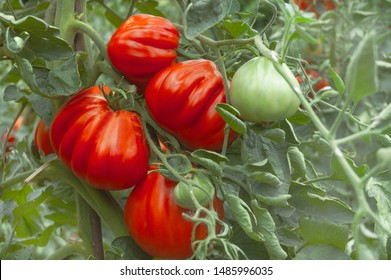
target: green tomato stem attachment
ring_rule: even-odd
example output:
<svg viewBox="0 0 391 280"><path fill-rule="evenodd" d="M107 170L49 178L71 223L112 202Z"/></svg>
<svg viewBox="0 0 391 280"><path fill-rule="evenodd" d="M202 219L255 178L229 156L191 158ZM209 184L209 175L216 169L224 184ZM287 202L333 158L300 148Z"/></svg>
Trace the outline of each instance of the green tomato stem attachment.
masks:
<svg viewBox="0 0 391 280"><path fill-rule="evenodd" d="M175 186L174 193L174 197L176 202L180 207L190 209L197 210L196 204L198 203L202 206L207 206L212 202L215 192L214 187L212 183L209 178L201 173L197 172L198 173L191 173L185 176L186 181L181 181Z"/></svg>

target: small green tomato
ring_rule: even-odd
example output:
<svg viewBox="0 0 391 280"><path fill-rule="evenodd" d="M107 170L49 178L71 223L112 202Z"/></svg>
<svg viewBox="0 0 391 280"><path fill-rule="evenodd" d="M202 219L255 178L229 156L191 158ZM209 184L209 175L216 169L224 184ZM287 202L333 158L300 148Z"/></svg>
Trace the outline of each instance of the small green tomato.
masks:
<svg viewBox="0 0 391 280"><path fill-rule="evenodd" d="M300 100L284 78L275 68L272 61L264 57L256 57L247 62L237 70L232 80L230 92L231 104L239 110L242 119L250 122L259 123L269 122L282 120L291 117L297 110L300 104ZM294 75L286 64L282 64L282 68L288 76L288 80L299 90L300 86Z"/></svg>
<svg viewBox="0 0 391 280"><path fill-rule="evenodd" d="M191 192L193 193L195 198L201 206L206 206L210 204L214 196L215 191L212 183L208 177L199 173L191 174L193 176L188 181L194 183L190 186L181 180L175 187L174 192L174 197L176 202L180 207L190 209L194 209L196 208L192 198Z"/></svg>

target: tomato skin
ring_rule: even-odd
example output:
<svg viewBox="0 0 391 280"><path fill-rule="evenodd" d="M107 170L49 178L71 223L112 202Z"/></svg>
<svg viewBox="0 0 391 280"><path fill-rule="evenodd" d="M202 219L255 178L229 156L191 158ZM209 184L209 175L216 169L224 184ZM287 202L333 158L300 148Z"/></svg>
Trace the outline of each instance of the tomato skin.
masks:
<svg viewBox="0 0 391 280"><path fill-rule="evenodd" d="M194 227L193 223L182 216L183 213L191 214L195 211L182 208L175 203L174 193L174 189L177 183L168 179L158 172L151 172L132 190L127 201L124 212L125 222L130 235L143 250L152 256L165 259L183 259L191 257L193 253L191 243L192 232ZM197 240L201 240L207 237L207 228L203 223L197 227L195 236ZM213 205L221 220L224 216L223 205L222 201L215 197ZM151 167L152 170L157 167Z"/></svg>
<svg viewBox="0 0 391 280"><path fill-rule="evenodd" d="M191 150L200 149L205 149L217 151L222 148L224 136L224 131L226 124L216 111L215 106L219 103L225 103L226 99L223 79L217 67L212 61L202 59L198 60L191 60L174 64L157 73L147 86L145 94L147 108L154 119L159 125L177 137L178 141ZM238 136L231 131L229 139L229 145Z"/></svg>
<svg viewBox="0 0 391 280"><path fill-rule="evenodd" d="M300 104L300 100L282 76L277 71L270 60L264 57L256 57L247 62L239 68L232 79L230 95L231 99L231 104L239 110L242 119L250 122L259 123L277 121L282 120L291 116L296 112ZM290 73L289 77L291 82L298 88L300 87L298 82L293 74L290 70L287 65L283 64L286 72Z"/></svg>
<svg viewBox="0 0 391 280"><path fill-rule="evenodd" d="M110 40L107 48L108 56L113 66L118 70L131 82L143 90L151 78L159 71L172 64L176 58L176 49L179 44L179 33L175 26L168 20L161 17L145 14L137 14L130 17L115 31Z"/></svg>
<svg viewBox="0 0 391 280"><path fill-rule="evenodd" d="M90 183L95 188L107 190L120 190L129 188L136 184L145 176L149 161L149 147L146 141L140 118L137 113L123 110L113 111L98 86L93 86L78 93L61 108L52 122L50 133L51 143L55 152L76 175ZM110 91L109 87L104 87L106 93Z"/></svg>
<svg viewBox="0 0 391 280"><path fill-rule="evenodd" d="M44 121L41 119L38 123L38 124L35 131L34 138L34 143L38 150L41 150L45 156L50 155L48 154L54 153L50 140L50 136L49 131L50 133L50 128L46 125Z"/></svg>

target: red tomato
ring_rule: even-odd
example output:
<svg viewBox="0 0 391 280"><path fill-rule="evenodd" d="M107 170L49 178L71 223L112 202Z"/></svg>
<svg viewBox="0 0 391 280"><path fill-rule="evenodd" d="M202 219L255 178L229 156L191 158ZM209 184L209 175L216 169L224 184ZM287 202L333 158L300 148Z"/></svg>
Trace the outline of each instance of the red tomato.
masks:
<svg viewBox="0 0 391 280"><path fill-rule="evenodd" d="M335 5L333 1L331 0L294 0L294 2L298 5L301 10L315 13L318 17L323 13L326 11L333 10L335 9Z"/></svg>
<svg viewBox="0 0 391 280"><path fill-rule="evenodd" d="M176 49L179 44L179 32L171 22L165 18L144 14L138 14L130 17L120 26L112 36L108 44L107 50L109 58L114 67L120 71L128 80L143 90L149 81L157 72L170 65L176 60Z"/></svg>
<svg viewBox="0 0 391 280"><path fill-rule="evenodd" d="M54 150L64 162L76 175L90 183L94 187L106 190L120 190L129 188L136 184L145 176L149 161L149 147L146 141L140 118L137 113L123 110L113 111L98 86L93 86L78 93L62 107L52 122L50 132L51 142ZM103 87L107 93L111 90L107 87Z"/></svg>
<svg viewBox="0 0 391 280"><path fill-rule="evenodd" d="M46 156L54 152L50 141L50 137L49 133L50 129L45 123L42 119L38 122L38 124L35 131L34 139L34 143L37 148L43 152L45 156Z"/></svg>
<svg viewBox="0 0 391 280"><path fill-rule="evenodd" d="M6 145L6 149L5 152L9 152L10 148L13 147L16 139L14 133L19 130L23 122L23 117L21 116L19 116L13 127L13 129L11 132ZM1 138L1 145L0 149L1 151L4 142L5 142L8 132L7 132L3 134Z"/></svg>
<svg viewBox="0 0 391 280"><path fill-rule="evenodd" d="M192 232L195 224L184 218L181 214L186 213L190 215L195 211L179 207L175 202L174 193L174 189L177 183L168 179L157 172L151 172L132 190L125 206L125 222L129 231L130 235L143 250L152 256L165 259L183 259L191 257L193 253L191 242ZM196 228L195 236L196 240L201 240L207 237L208 233L207 228L203 223ZM222 201L215 197L213 205L221 220L224 216L223 205ZM150 168L155 169L156 167Z"/></svg>
<svg viewBox="0 0 391 280"><path fill-rule="evenodd" d="M205 149L217 151L222 148L224 136L224 131L226 124L216 111L215 106L219 103L224 103L226 100L223 79L216 65L211 61L201 59L182 62L169 66L155 75L146 88L145 96L148 109L152 116L159 125L174 135L185 146L192 150L199 149ZM236 134L231 131L229 139L229 144L236 138Z"/></svg>

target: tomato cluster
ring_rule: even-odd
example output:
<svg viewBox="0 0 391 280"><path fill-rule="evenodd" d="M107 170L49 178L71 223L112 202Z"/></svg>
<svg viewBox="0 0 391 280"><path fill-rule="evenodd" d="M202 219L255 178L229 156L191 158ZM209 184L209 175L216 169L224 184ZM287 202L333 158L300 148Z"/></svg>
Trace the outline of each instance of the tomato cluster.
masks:
<svg viewBox="0 0 391 280"><path fill-rule="evenodd" d="M150 165L150 145L156 145L146 134L144 122L155 123L177 138L182 147L189 150L205 149L215 151L221 150L226 136L228 146L237 138L237 134L230 130L216 110L217 104L226 102L226 93L230 93L232 104L240 111L242 119L253 122L266 122L282 120L295 114L300 102L291 85L299 87L298 82L285 64L281 68L288 73L289 84L278 72L271 61L263 57L255 58L244 65L235 73L229 90L225 86L224 79L213 61L201 59L177 61L176 50L179 44L179 33L171 22L161 17L140 14L131 16L112 35L107 48L108 57L113 66L128 80L136 86L140 97L136 102L145 102L148 112L139 113L115 107L110 101L113 91L106 86L94 86L81 90L60 108L53 120L49 130L41 120L37 126L35 136L35 145L46 155L54 151L64 163L77 176L95 188L110 191L132 188L124 210L125 221L130 235L141 248L154 257L175 259L190 258L194 249L193 241L205 239L212 228L203 223L195 223L185 218L184 214L193 215L198 206L211 207L217 212L219 219L224 218L223 203L216 195L213 184L203 172L190 173L193 177L173 182L159 172L156 164ZM156 135L165 153L171 153L161 141L160 135Z"/></svg>
<svg viewBox="0 0 391 280"><path fill-rule="evenodd" d="M173 24L166 19L150 15L134 15L125 21L112 35L107 48L109 58L114 67L122 73L125 78L137 86L138 92L144 94L146 105L151 116L158 125L176 137L185 149L195 150L199 149L220 150L223 146L226 125L215 109L216 104L226 102L224 81L217 67L211 60L193 60L178 62L176 58L176 49L179 43L179 34ZM172 181L155 171L156 165L151 165L149 174L136 184L129 197L125 209L125 219L130 234L140 247L154 257L179 259L191 257L193 251L192 244L193 230L196 240L204 239L208 234L207 226L203 224L197 226L183 217L183 213L191 214L191 205L190 191L187 185ZM210 198L214 197L214 186L201 179L196 182L209 190L205 192L194 191L196 198L204 206L211 204ZM213 206L222 218L222 202L215 197ZM237 137L234 133L229 132L229 144ZM170 152L159 139L165 153Z"/></svg>

